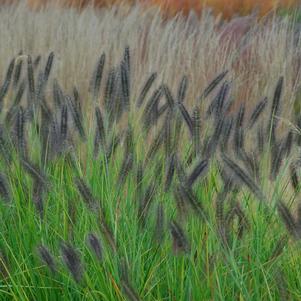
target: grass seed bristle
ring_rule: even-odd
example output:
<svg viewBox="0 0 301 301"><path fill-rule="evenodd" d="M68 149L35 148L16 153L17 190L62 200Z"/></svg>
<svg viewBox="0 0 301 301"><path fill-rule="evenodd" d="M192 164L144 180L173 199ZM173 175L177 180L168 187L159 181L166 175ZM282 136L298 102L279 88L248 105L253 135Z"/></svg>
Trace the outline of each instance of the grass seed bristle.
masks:
<svg viewBox="0 0 301 301"><path fill-rule="evenodd" d="M173 243L173 250L174 254L189 253L190 249L190 246L187 238L181 226L175 221L171 221L170 225L170 229L172 237Z"/></svg>
<svg viewBox="0 0 301 301"><path fill-rule="evenodd" d="M99 239L95 234L91 233L89 233L87 237L87 242L89 245L89 246L97 258L97 259L101 261L103 257L103 249L101 243Z"/></svg>
<svg viewBox="0 0 301 301"><path fill-rule="evenodd" d="M61 251L64 263L72 275L75 281L79 283L82 278L83 274L83 267L80 258L79 252L72 246L68 243L63 242L61 245Z"/></svg>

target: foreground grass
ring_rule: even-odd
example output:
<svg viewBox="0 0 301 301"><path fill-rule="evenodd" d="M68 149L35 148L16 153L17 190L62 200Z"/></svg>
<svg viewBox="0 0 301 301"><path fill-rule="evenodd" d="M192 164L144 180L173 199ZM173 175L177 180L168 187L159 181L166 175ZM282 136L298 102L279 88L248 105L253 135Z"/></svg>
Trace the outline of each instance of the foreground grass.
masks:
<svg viewBox="0 0 301 301"><path fill-rule="evenodd" d="M191 249L188 254L173 255L168 223L177 216L173 194L163 193L159 186L152 203L147 223L142 230L137 218L137 188L134 175L130 176L122 189L116 190L116 175L120 167L119 155L109 164L107 176L101 164L103 159L94 160L90 151L84 161L86 166L78 164L78 173L68 163L64 156L48 167L46 172L52 185L45 203L45 214L41 220L37 213L30 193L31 179L24 175L18 164L10 168L10 180L13 202L8 205L1 202L1 249L5 256L5 263L1 270L6 277L1 281L1 300L123 300L124 296L120 281L120 267L123 261L129 266L129 276L131 283L143 300L231 300L235 299L250 300L277 300L285 292L294 300L300 299L300 258L297 244L288 244L280 257L274 254L277 243L286 233L275 212L274 206L271 202L271 216L267 216L256 200L245 191L229 197L228 202L239 201L249 220L249 229L242 239L238 239L234 225L231 243L228 250L222 245L217 234L215 218L215 203L217 192L221 190L220 181L213 167L206 182L197 183L195 189L202 204L210 213L210 223L200 222L199 218L190 213L185 226ZM117 245L117 253L113 252L109 245L101 234L98 213L92 213L78 195L73 179L79 175L84 177L94 195L104 208L107 222L112 229ZM62 263L60 248L60 241L68 241L81 252L80 259L84 267L84 274L79 283L74 281ZM156 213L156 208L159 203L163 204L166 217L163 232L165 239L160 246L153 241ZM41 244L47 246L56 259L57 271L53 273L41 261L37 253L37 246ZM102 239L104 255L101 261L96 258L86 242L86 237L89 232L93 232ZM143 180L143 185L158 181L159 175L147 170Z"/></svg>
<svg viewBox="0 0 301 301"><path fill-rule="evenodd" d="M2 171L8 178L11 195L11 202L2 201L0 205L1 248L1 300L125 300L139 300L132 291L143 300L290 300L298 300L300 296L300 260L298 243L289 236L276 211L276 204L281 198L295 204L297 195L293 192L287 176L288 164L284 163L276 181L269 180L269 144L261 160L261 185L263 192L267 195L268 209L248 190L237 187L225 195L225 219L237 203L245 215L246 224L235 218L229 220L227 246L222 241L218 229L217 201L225 186L217 166L217 161L221 162L220 151L211 157L209 173L194 184L193 189L200 205L207 211L208 217L206 221L193 211L188 203L182 207L177 205L174 190L181 181L176 176L169 191L165 190L167 166L163 148L143 170L142 182L137 181L137 173L141 162L145 162L148 145L143 143L143 133L139 128L139 120L129 118L133 130L134 165L122 186L118 185L126 148L126 140L120 145L112 158L108 162L102 151L95 159L94 154L94 128L87 125L96 123L95 118L86 121L87 141L80 142L75 130L70 127L69 132L77 142L72 152L66 150L42 169L36 168L38 174L46 174L48 190L42 201L43 209L42 214L33 195L35 175L28 174L21 163L20 148L16 154L13 147L8 153L13 155L11 163L7 165L2 153ZM25 138L29 155L26 160L41 164L40 139L33 124L28 123ZM68 242L76 251L79 257L70 262L76 270L74 275L64 264L62 249L63 242ZM144 225L138 212L146 192L153 185L154 189ZM187 248L172 235L171 223L175 219L183 228L187 241ZM99 238L103 252L101 259L96 256L87 241L88 233L93 233ZM82 197L76 186L77 177L84 179L93 196L93 201ZM54 271L41 258L38 251L40 245L45 246L54 257ZM184 162L190 147L179 148L179 154ZM113 234L108 236L103 227L103 220ZM158 206L163 206L164 218L158 216ZM87 206L89 201L97 203L96 209ZM184 141L188 142L183 128L180 135ZM107 136L115 130L106 126ZM153 239L159 235L163 240ZM187 165L187 171L192 169Z"/></svg>

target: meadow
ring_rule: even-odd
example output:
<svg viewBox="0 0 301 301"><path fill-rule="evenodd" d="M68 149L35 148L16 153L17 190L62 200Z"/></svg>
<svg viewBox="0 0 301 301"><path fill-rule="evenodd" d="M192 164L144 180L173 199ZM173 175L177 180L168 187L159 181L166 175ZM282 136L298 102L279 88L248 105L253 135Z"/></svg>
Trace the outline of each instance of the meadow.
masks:
<svg viewBox="0 0 301 301"><path fill-rule="evenodd" d="M259 18L254 14L225 20L204 9L200 16L194 13L167 18L155 7L135 6L115 6L99 10L89 7L79 11L75 8L48 7L37 11L22 4L1 6L0 13L0 124L0 300L240 300L301 300L301 264L300 249L301 227L300 176L301 120L301 33L297 10L283 15L274 12Z"/></svg>

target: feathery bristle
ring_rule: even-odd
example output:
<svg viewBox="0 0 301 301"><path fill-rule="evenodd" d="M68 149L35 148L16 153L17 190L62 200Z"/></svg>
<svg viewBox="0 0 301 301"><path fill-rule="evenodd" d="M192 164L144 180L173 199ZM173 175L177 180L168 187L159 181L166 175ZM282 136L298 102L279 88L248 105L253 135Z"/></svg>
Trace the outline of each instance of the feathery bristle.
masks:
<svg viewBox="0 0 301 301"><path fill-rule="evenodd" d="M279 201L277 205L278 212L288 231L293 237L293 238L297 239L301 237L301 234L297 226L296 222L294 218L285 204L281 201Z"/></svg>
<svg viewBox="0 0 301 301"><path fill-rule="evenodd" d="M11 198L11 195L8 181L6 175L2 173L0 173L0 195L3 200L7 203L10 202Z"/></svg>
<svg viewBox="0 0 301 301"><path fill-rule="evenodd" d="M108 74L107 80L106 82L104 99L105 109L106 113L110 115L108 116L111 116L113 112L114 102L113 104L114 98L113 100L114 92L117 80L116 70L115 69L111 69Z"/></svg>
<svg viewBox="0 0 301 301"><path fill-rule="evenodd" d="M44 120L48 122L50 122L52 119L52 115L53 115L52 111L48 105L46 101L45 95L42 95L39 100L39 104L41 109L41 114Z"/></svg>
<svg viewBox="0 0 301 301"><path fill-rule="evenodd" d="M227 245L225 246L231 245L229 244L230 238L230 231L232 227L234 220L236 216L236 203L232 204L228 210L225 215L225 221L226 229L225 233L227 241Z"/></svg>
<svg viewBox="0 0 301 301"><path fill-rule="evenodd" d="M224 214L224 199L225 195L223 192L219 194L216 200L216 207L215 214L217 225L218 235L220 236L221 240L224 245L227 245L226 228L226 226Z"/></svg>
<svg viewBox="0 0 301 301"><path fill-rule="evenodd" d="M41 70L38 74L36 88L36 93L35 97L37 104L41 104L42 100L44 99L45 95L44 91L46 86L46 83L43 72Z"/></svg>
<svg viewBox="0 0 301 301"><path fill-rule="evenodd" d="M41 57L42 59L41 55L38 55L34 60L33 64L34 68L34 69L38 69L37 68L39 65L41 61Z"/></svg>
<svg viewBox="0 0 301 301"><path fill-rule="evenodd" d="M194 155L197 156L197 155L200 151L201 147L200 144L201 124L200 111L198 107L196 105L193 110L192 117L192 138L194 151Z"/></svg>
<svg viewBox="0 0 301 301"><path fill-rule="evenodd" d="M132 287L128 282L122 280L121 283L124 294L126 295L129 301L141 301L141 300L138 294Z"/></svg>
<svg viewBox="0 0 301 301"><path fill-rule="evenodd" d="M101 219L99 224L100 228L101 231L108 244L109 244L111 249L115 254L117 251L117 245L112 231L109 226L105 221L102 215L102 219Z"/></svg>
<svg viewBox="0 0 301 301"><path fill-rule="evenodd" d="M104 53L100 56L100 57L97 63L95 70L94 70L92 79L90 84L90 88L93 94L93 97L94 101L98 101L96 100L98 99L101 85L101 83L105 61L106 57Z"/></svg>
<svg viewBox="0 0 301 301"><path fill-rule="evenodd" d="M82 198L90 209L96 209L97 207L97 203L93 196L92 192L91 191L88 187L84 180L78 177L74 179L74 182Z"/></svg>
<svg viewBox="0 0 301 301"><path fill-rule="evenodd" d="M173 107L175 103L174 97L173 97L171 92L169 88L166 84L163 84L163 91L166 98L168 104L170 108L174 108Z"/></svg>
<svg viewBox="0 0 301 301"><path fill-rule="evenodd" d="M34 76L34 72L32 63L32 59L30 55L28 55L27 60L27 74L29 89L29 103L33 105L35 104L35 87Z"/></svg>
<svg viewBox="0 0 301 301"><path fill-rule="evenodd" d="M166 112L169 107L170 106L166 103L164 104L160 107L157 109L157 119L158 119Z"/></svg>
<svg viewBox="0 0 301 301"><path fill-rule="evenodd" d="M44 197L45 185L39 181L35 180L33 184L33 192L32 199L37 211L41 218L43 217L44 211Z"/></svg>
<svg viewBox="0 0 301 301"><path fill-rule="evenodd" d="M115 136L114 134L109 144L108 148L106 152L106 158L108 162L112 156L112 154L113 156L115 152L117 148L117 147L120 143L121 139L121 135L119 134L118 134Z"/></svg>
<svg viewBox="0 0 301 301"><path fill-rule="evenodd" d="M96 124L96 128L95 141L99 139L100 143L101 146L103 151L106 151L106 134L103 120L101 112L99 107L97 107L95 108Z"/></svg>
<svg viewBox="0 0 301 301"><path fill-rule="evenodd" d="M152 160L154 156L155 156L159 149L162 145L164 140L164 132L160 131L158 134L155 138L150 146L148 151L145 157L145 165L151 160Z"/></svg>
<svg viewBox="0 0 301 301"><path fill-rule="evenodd" d="M125 155L121 166L120 168L120 172L118 177L117 186L118 187L120 188L125 182L127 177L131 170L133 166L133 155L131 154L127 154L129 155Z"/></svg>
<svg viewBox="0 0 301 301"><path fill-rule="evenodd" d="M73 89L73 98L71 98L72 101L79 115L80 120L83 120L83 115L81 103L82 103L78 89L74 86Z"/></svg>
<svg viewBox="0 0 301 301"><path fill-rule="evenodd" d="M259 165L256 159L256 155L254 153L250 155L248 153L247 154L245 150L241 149L238 154L239 158L244 164L247 170L250 170L250 172L255 179L258 179L259 173Z"/></svg>
<svg viewBox="0 0 301 301"><path fill-rule="evenodd" d="M21 162L22 166L27 173L32 177L32 179L45 185L49 184L48 183L46 176L43 172L43 171L38 168L40 167L38 167L33 164L28 160L24 159L21 159Z"/></svg>
<svg viewBox="0 0 301 301"><path fill-rule="evenodd" d="M4 160L7 165L9 165L12 160L12 154L8 136L5 130L1 124L0 126L0 153Z"/></svg>
<svg viewBox="0 0 301 301"><path fill-rule="evenodd" d="M223 167L219 165L218 168L219 173L223 182L223 189L225 193L227 193L235 189L235 183L233 181L232 177Z"/></svg>
<svg viewBox="0 0 301 301"><path fill-rule="evenodd" d="M150 128L154 123L158 116L157 115L157 107L161 97L162 97L162 87L156 89L153 93L146 105L142 114L143 118L144 130L148 131Z"/></svg>
<svg viewBox="0 0 301 301"><path fill-rule="evenodd" d="M24 93L26 85L25 81L22 81L20 84L14 99L13 104L16 106L18 106L20 103L22 99L22 97Z"/></svg>
<svg viewBox="0 0 301 301"><path fill-rule="evenodd" d="M23 60L21 59L19 60L18 60L17 64L16 64L14 73L13 78L13 87L15 88L17 87L21 77L21 75L23 64ZM19 55L22 55L22 52L20 52Z"/></svg>
<svg viewBox="0 0 301 301"><path fill-rule="evenodd" d="M270 172L272 180L275 180L279 172L283 159L284 153L284 149L282 144L281 143L277 143L275 142L271 149L271 172Z"/></svg>
<svg viewBox="0 0 301 301"><path fill-rule="evenodd" d="M143 179L144 174L143 163L140 161L139 161L136 168L136 200L138 201L142 197Z"/></svg>
<svg viewBox="0 0 301 301"><path fill-rule="evenodd" d="M41 125L38 129L38 132L40 140L41 149L40 153L41 163L42 167L45 167L45 165L48 161L51 158L55 158L51 156L55 153L51 152L55 149L52 149L53 144L50 144L57 140L58 136L59 137L59 133L57 136L57 132L55 135L55 139L53 142L52 138L53 140L52 126L53 126L52 121L46 120L48 119L44 117L44 114L41 114ZM57 146L60 146L60 142L56 144L58 145ZM58 154L60 150L59 147L57 152Z"/></svg>
<svg viewBox="0 0 301 301"><path fill-rule="evenodd" d="M287 245L288 239L287 235L283 235L277 242L270 257L270 260L273 260L277 258L282 254L285 247Z"/></svg>
<svg viewBox="0 0 301 301"><path fill-rule="evenodd" d="M174 133L173 142L174 140L173 147L173 151L175 154L178 150L181 140L182 128L182 124L183 124L179 113L176 109L175 111L175 115L174 120L175 118L174 125Z"/></svg>
<svg viewBox="0 0 301 301"><path fill-rule="evenodd" d="M156 72L151 74L145 83L142 89L138 98L137 99L137 106L139 109L142 105L146 97L146 96L154 82L157 77L157 73Z"/></svg>
<svg viewBox="0 0 301 301"><path fill-rule="evenodd" d="M283 147L283 151L284 151L286 157L289 157L291 153L293 144L293 132L291 129L287 134Z"/></svg>
<svg viewBox="0 0 301 301"><path fill-rule="evenodd" d="M145 226L146 220L150 207L151 204L154 198L156 187L153 183L149 185L144 194L144 195L140 201L138 212L138 218L139 224L143 227Z"/></svg>
<svg viewBox="0 0 301 301"><path fill-rule="evenodd" d="M17 114L18 116L19 107L14 105L12 105L6 114L5 119L5 124L7 128L10 128L11 125L16 122Z"/></svg>
<svg viewBox="0 0 301 301"><path fill-rule="evenodd" d="M176 164L175 160L175 156L176 155L172 154L167 158L166 178L165 179L164 191L167 192L168 192L172 183L173 178L175 170L175 164Z"/></svg>
<svg viewBox="0 0 301 301"><path fill-rule="evenodd" d="M221 117L223 114L226 100L230 90L230 85L228 81L225 81L221 89L220 93L217 98L216 102L215 111L215 117L216 119L221 118Z"/></svg>
<svg viewBox="0 0 301 301"><path fill-rule="evenodd" d="M46 141L45 139L46 145L44 146L47 146L48 144L49 158L52 158L56 156L61 150L61 142L59 141L60 133L59 126L58 122L56 118L52 118L54 119L50 122L48 130L48 137Z"/></svg>
<svg viewBox="0 0 301 301"><path fill-rule="evenodd" d="M275 138L275 131L278 121L276 117L278 116L280 107L280 102L282 91L284 79L283 75L282 77L280 77L277 83L274 94L271 110L269 125L267 131L269 136L270 132L271 134L271 139L272 143L274 142Z"/></svg>
<svg viewBox="0 0 301 301"><path fill-rule="evenodd" d="M127 68L128 73L130 73L130 50L129 46L126 46L124 50L123 61L125 63L125 67Z"/></svg>
<svg viewBox="0 0 301 301"><path fill-rule="evenodd" d="M156 220L154 236L154 240L158 243L162 243L162 242L164 238L164 230L165 225L164 210L163 204L160 202L157 207L156 214Z"/></svg>
<svg viewBox="0 0 301 301"><path fill-rule="evenodd" d="M181 81L178 89L177 100L178 103L183 103L185 98L188 86L188 78L187 76L183 76L182 80Z"/></svg>
<svg viewBox="0 0 301 301"><path fill-rule="evenodd" d="M287 282L285 277L282 271L280 270L278 270L276 274L276 284L278 288L280 297L279 300L282 301L292 300L292 299L287 286Z"/></svg>
<svg viewBox="0 0 301 301"><path fill-rule="evenodd" d="M266 97L258 103L252 113L250 118L248 126L250 129L255 125L256 121L257 121L264 110L265 109L268 102L268 98Z"/></svg>
<svg viewBox="0 0 301 301"><path fill-rule="evenodd" d="M72 275L74 279L76 282L80 282L81 279L83 274L83 266L82 266L79 253L70 244L66 243L63 242L61 245L61 249L63 260L66 266Z"/></svg>
<svg viewBox="0 0 301 301"><path fill-rule="evenodd" d="M244 151L244 141L245 133L243 128L241 127L240 127L236 129L234 133L234 150L236 155L239 155L240 153L240 152Z"/></svg>
<svg viewBox="0 0 301 301"><path fill-rule="evenodd" d="M65 142L67 138L68 130L68 108L67 104L63 104L63 105L61 109L61 119L60 136L61 142Z"/></svg>
<svg viewBox="0 0 301 301"><path fill-rule="evenodd" d="M80 112L75 102L70 96L66 96L65 98L69 109L71 113L74 123L79 134L82 139L85 140L86 138L85 131L82 122L82 117Z"/></svg>
<svg viewBox="0 0 301 301"><path fill-rule="evenodd" d="M183 229L182 228L176 221L171 221L170 225L170 229L173 241L173 251L175 254L184 253L188 253L190 250L190 246L187 239Z"/></svg>
<svg viewBox="0 0 301 301"><path fill-rule="evenodd" d="M103 257L103 252L101 243L99 239L95 234L91 233L89 233L87 237L87 242L97 258L97 259L101 261Z"/></svg>
<svg viewBox="0 0 301 301"><path fill-rule="evenodd" d="M4 97L5 97L9 89L10 84L14 68L15 64L15 59L12 59L7 70L3 85L1 86L0 91L0 110L2 110Z"/></svg>
<svg viewBox="0 0 301 301"><path fill-rule="evenodd" d="M0 274L1 280L2 280L8 277L9 275L9 269L8 262L6 254L4 254L0 249Z"/></svg>
<svg viewBox="0 0 301 301"><path fill-rule="evenodd" d="M249 222L246 215L245 214L238 203L236 205L235 211L238 218L238 231L237 235L238 239L242 239L243 236L245 232L245 230L249 228Z"/></svg>
<svg viewBox="0 0 301 301"><path fill-rule="evenodd" d="M132 125L129 123L127 128L125 132L125 143L124 154L127 156L131 155L134 156L134 149L135 151L134 144L134 135Z"/></svg>
<svg viewBox="0 0 301 301"><path fill-rule="evenodd" d="M222 116L224 104L228 94L229 90L229 85L227 81L225 81L221 87L215 98L214 98L212 102L209 106L207 112L207 116L211 116L212 113L214 113L215 119L218 120Z"/></svg>
<svg viewBox="0 0 301 301"><path fill-rule="evenodd" d="M259 154L262 154L264 150L265 140L265 135L262 123L258 128L257 131L257 147Z"/></svg>
<svg viewBox="0 0 301 301"><path fill-rule="evenodd" d="M197 164L190 174L187 179L187 184L190 188L193 185L197 178L203 178L207 171L208 164L208 160L202 160Z"/></svg>
<svg viewBox="0 0 301 301"><path fill-rule="evenodd" d="M190 116L190 115L184 105L185 104L179 103L177 105L180 111L187 126L191 134L193 133L193 122Z"/></svg>
<svg viewBox="0 0 301 301"><path fill-rule="evenodd" d="M130 86L129 75L129 71L125 62L122 62L121 67L121 81L122 97L123 105L126 111L129 111L130 107Z"/></svg>
<svg viewBox="0 0 301 301"><path fill-rule="evenodd" d="M26 148L25 133L25 121L24 110L22 106L20 106L17 114L15 130L16 134L17 144L17 149L22 158L25 158L27 154Z"/></svg>
<svg viewBox="0 0 301 301"><path fill-rule="evenodd" d="M204 144L204 156L208 158L213 156L215 153L218 146L222 131L224 127L224 118L220 118L222 119L219 119L215 127L214 132L207 144Z"/></svg>
<svg viewBox="0 0 301 301"><path fill-rule="evenodd" d="M44 77L44 81L47 82L49 78L51 70L53 65L54 57L54 52L50 52L50 53L47 60L43 76Z"/></svg>
<svg viewBox="0 0 301 301"><path fill-rule="evenodd" d="M234 119L232 118L225 118L223 125L223 127L221 135L221 140L220 145L223 151L226 151L228 147L228 142L230 138L234 122Z"/></svg>
<svg viewBox="0 0 301 301"><path fill-rule="evenodd" d="M125 282L128 283L130 282L130 277L129 264L127 260L123 257L122 257L118 266L119 274L120 279Z"/></svg>
<svg viewBox="0 0 301 301"><path fill-rule="evenodd" d="M245 104L242 104L239 109L238 114L237 112L236 123L236 129L241 128L243 125L245 113Z"/></svg>
<svg viewBox="0 0 301 301"><path fill-rule="evenodd" d="M178 178L180 182L181 183L183 184L187 182L187 177L184 167L182 163L176 153L175 156L175 161L176 171Z"/></svg>
<svg viewBox="0 0 301 301"><path fill-rule="evenodd" d="M180 184L177 190L181 198L187 202L196 214L198 216L203 220L207 220L207 213L206 213L204 208L203 207L197 199L196 194L195 196L191 189L182 184Z"/></svg>
<svg viewBox="0 0 301 301"><path fill-rule="evenodd" d="M200 97L200 101L201 100L208 97L209 95L218 85L224 78L228 72L229 71L224 71L215 78L210 83L206 88Z"/></svg>
<svg viewBox="0 0 301 301"><path fill-rule="evenodd" d="M176 204L178 216L179 216L179 220L183 220L187 217L188 213L188 208L186 200L184 199L179 187L178 185L174 190L174 193L173 193Z"/></svg>
<svg viewBox="0 0 301 301"><path fill-rule="evenodd" d="M49 251L45 246L41 245L37 247L38 253L41 259L48 267L53 273L56 271L56 265L53 257Z"/></svg>
<svg viewBox="0 0 301 301"><path fill-rule="evenodd" d="M301 202L299 201L297 208L297 218L296 222L297 226L301 232Z"/></svg>
<svg viewBox="0 0 301 301"><path fill-rule="evenodd" d="M291 164L290 167L290 174L291 184L296 194L298 192L299 188L299 177L298 177L296 164Z"/></svg>
<svg viewBox="0 0 301 301"><path fill-rule="evenodd" d="M155 162L154 163L155 168L154 170L155 180L155 184L162 185L163 179L163 167L164 163L163 160L159 160Z"/></svg>
<svg viewBox="0 0 301 301"><path fill-rule="evenodd" d="M165 156L166 158L169 157L172 151L172 143L173 119L173 110L171 110L169 109L166 114L164 120L163 126L162 127L164 134L164 140Z"/></svg>
<svg viewBox="0 0 301 301"><path fill-rule="evenodd" d="M62 103L63 103L64 99L64 95L62 90L57 80L55 79L54 78L53 85L53 98L55 106L57 109L60 108Z"/></svg>
<svg viewBox="0 0 301 301"><path fill-rule="evenodd" d="M264 196L262 191L261 190L250 176L246 174L246 172L241 169L237 164L224 154L222 154L222 158L226 165L234 174L237 178L247 186L250 190L260 201L264 201L265 200L265 196Z"/></svg>

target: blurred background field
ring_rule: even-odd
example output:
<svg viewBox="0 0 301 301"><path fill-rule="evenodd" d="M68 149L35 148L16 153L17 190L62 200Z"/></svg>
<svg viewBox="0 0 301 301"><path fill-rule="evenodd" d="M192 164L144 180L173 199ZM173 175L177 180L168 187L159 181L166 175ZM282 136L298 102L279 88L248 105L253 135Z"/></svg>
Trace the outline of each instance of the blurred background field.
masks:
<svg viewBox="0 0 301 301"><path fill-rule="evenodd" d="M210 7L216 15L222 14L223 17L228 19L237 15L247 15L251 13L255 10L262 16L276 9L278 9L286 11L294 8L300 5L300 0L227 0L229 1L221 0L26 0L29 6L35 8L40 8L49 4L55 4L61 6L83 8L90 5L100 8L101 7L109 7L113 5L118 5L120 4L132 6L137 4L141 4L147 7L154 6L160 7L165 14L169 16L173 16L179 13L186 15L193 9L199 16L203 9ZM1 0L2 3L20 3L20 0Z"/></svg>
<svg viewBox="0 0 301 301"><path fill-rule="evenodd" d="M223 20L211 13L208 9L202 11L202 17L198 18L197 14L191 12L186 16L181 15L166 20L157 7L146 7L147 3L128 6L119 6L98 10L88 7L81 11L50 6L44 9L32 10L22 2L15 5L3 6L0 12L1 40L5 42L0 50L0 66L2 79L12 55L16 55L21 51L37 56L54 51L58 58L54 73L56 78L69 90L76 84L84 96L88 94L88 77L101 52L110 53L106 72L116 64L124 47L130 45L133 56L133 87L136 87L135 83L147 77L150 72L158 72L159 81L164 81L171 87L176 88L183 73L189 77L188 102L192 105L198 94L215 75L224 70L229 70L229 76L233 80L232 93L236 101L250 103L249 99L256 100L268 92L270 82L275 82L280 74L285 75L286 83L286 98L289 103L294 101L300 75L300 26L296 21L296 9L289 10L290 14L283 10L275 13L269 13L259 20L255 14L244 16L235 16L228 20ZM174 8L173 3L183 3L176 10L187 9L187 2L169 1L164 4ZM221 10L226 7L223 1L207 2ZM293 7L296 1L278 1L284 7ZM245 13L252 11L250 1L245 3ZM263 1L267 7L274 7L277 2ZM71 1L72 6L86 3ZM31 5L45 3L45 1L31 2ZM239 6L233 1L233 9ZM108 2L101 1L101 5ZM227 9L231 6L227 3Z"/></svg>

